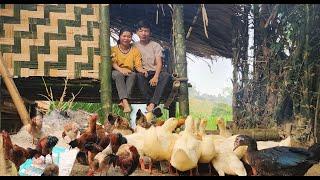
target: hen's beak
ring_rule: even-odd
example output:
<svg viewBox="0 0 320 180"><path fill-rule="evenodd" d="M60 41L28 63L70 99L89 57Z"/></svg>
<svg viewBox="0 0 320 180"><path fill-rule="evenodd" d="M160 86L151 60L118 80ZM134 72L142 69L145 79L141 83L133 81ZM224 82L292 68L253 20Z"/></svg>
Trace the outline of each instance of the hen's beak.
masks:
<svg viewBox="0 0 320 180"><path fill-rule="evenodd" d="M63 140L66 135L65 131L64 133L63 131L62 136Z"/></svg>
<svg viewBox="0 0 320 180"><path fill-rule="evenodd" d="M236 142L234 145L233 151L235 151L240 145L240 144Z"/></svg>

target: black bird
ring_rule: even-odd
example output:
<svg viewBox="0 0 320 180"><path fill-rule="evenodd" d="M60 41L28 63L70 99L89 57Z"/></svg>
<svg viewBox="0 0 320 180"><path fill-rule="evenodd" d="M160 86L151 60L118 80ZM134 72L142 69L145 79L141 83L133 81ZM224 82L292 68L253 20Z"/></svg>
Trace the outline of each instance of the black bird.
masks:
<svg viewBox="0 0 320 180"><path fill-rule="evenodd" d="M248 136L244 135L238 135L235 141L234 148L235 149L240 146L248 146L247 152L244 157L244 161L250 165L254 175L269 176L302 176L315 164L319 162L320 158L320 144L315 144L308 149L293 147L286 147L282 146L276 147L260 150L257 149L257 145L256 141L252 138Z"/></svg>

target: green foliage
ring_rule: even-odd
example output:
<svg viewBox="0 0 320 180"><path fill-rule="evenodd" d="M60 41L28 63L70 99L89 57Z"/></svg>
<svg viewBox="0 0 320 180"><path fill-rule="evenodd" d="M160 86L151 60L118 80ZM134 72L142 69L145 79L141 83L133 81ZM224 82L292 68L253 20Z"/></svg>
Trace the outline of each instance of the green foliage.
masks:
<svg viewBox="0 0 320 180"><path fill-rule="evenodd" d="M224 103L216 103L215 105L214 103L212 110L212 115L210 116L217 117L221 117L225 119L227 121L231 121L232 119L232 108L231 106Z"/></svg>
<svg viewBox="0 0 320 180"><path fill-rule="evenodd" d="M232 121L232 109L231 105L222 102L218 103L206 100L199 100L191 98L190 105L190 113L194 119L207 119L208 121L206 129L209 130L216 130L216 121L218 117L222 117L226 121Z"/></svg>
<svg viewBox="0 0 320 180"><path fill-rule="evenodd" d="M202 94L202 95L197 91L195 87L191 87L193 88L189 88L189 99L190 115L192 115L193 119L207 119L208 121L206 129L209 130L216 130L216 121L218 117L222 117L226 121L231 121L232 119L232 108L231 104L232 94L232 88L228 87L225 87L223 91L224 92L223 96L219 95L217 96Z"/></svg>

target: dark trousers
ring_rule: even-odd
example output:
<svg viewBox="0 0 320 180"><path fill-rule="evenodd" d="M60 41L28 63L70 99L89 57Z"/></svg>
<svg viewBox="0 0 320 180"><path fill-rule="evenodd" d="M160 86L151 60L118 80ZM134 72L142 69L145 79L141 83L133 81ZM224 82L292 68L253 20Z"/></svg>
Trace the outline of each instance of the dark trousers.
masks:
<svg viewBox="0 0 320 180"><path fill-rule="evenodd" d="M162 71L160 72L157 86L156 87L152 87L149 83L149 82L153 77L155 73L155 71L148 71L148 77L146 77L141 73L137 73L137 80L138 86L140 90L144 96L147 101L147 104L154 103L155 105L159 105L160 101L160 99L165 89L165 88L171 77L169 73Z"/></svg>

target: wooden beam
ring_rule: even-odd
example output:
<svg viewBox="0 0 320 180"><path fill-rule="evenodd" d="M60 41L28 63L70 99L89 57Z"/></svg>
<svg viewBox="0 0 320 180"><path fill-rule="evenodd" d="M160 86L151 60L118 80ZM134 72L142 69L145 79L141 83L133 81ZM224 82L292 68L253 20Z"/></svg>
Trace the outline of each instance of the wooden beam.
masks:
<svg viewBox="0 0 320 180"><path fill-rule="evenodd" d="M185 35L184 20L183 5L181 4L174 4L173 7L173 11L172 18L173 22L174 50L174 56L176 60L175 66L175 70L179 78L187 78L187 65L186 54ZM181 116L185 117L189 115L189 108L188 87L188 82L186 81L182 81L181 84L180 88L179 107L179 112Z"/></svg>
<svg viewBox="0 0 320 180"><path fill-rule="evenodd" d="M0 73L5 83L9 93L16 107L23 124L26 125L29 123L30 119L29 115L24 103L16 86L13 80L10 76L10 74L5 64L2 56L2 52L0 50Z"/></svg>
<svg viewBox="0 0 320 180"><path fill-rule="evenodd" d="M100 4L100 22L101 20L100 29L100 55L101 59L100 70L100 96L103 110L106 115L110 112L112 112L112 93L111 72L111 59L110 38L110 16L109 11L110 5Z"/></svg>

